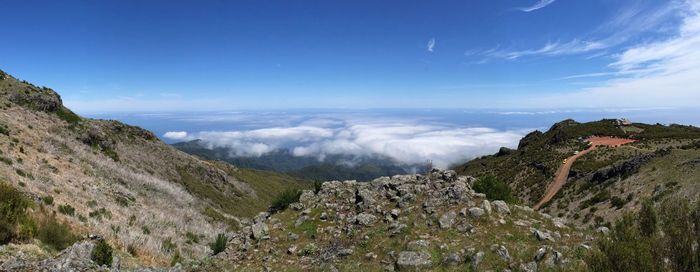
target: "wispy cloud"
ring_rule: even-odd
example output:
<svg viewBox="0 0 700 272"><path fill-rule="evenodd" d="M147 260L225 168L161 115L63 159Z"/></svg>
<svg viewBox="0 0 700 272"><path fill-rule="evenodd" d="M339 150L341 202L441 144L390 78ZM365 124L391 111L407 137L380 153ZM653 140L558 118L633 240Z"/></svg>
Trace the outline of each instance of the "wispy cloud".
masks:
<svg viewBox="0 0 700 272"><path fill-rule="evenodd" d="M562 43L561 41L547 43L542 47L537 49L516 51L498 50L498 48L491 49L483 52L482 55L487 57L508 59L513 60L523 57L537 55L553 56L577 54L607 48L609 45L604 41L587 41L575 39L571 41Z"/></svg>
<svg viewBox="0 0 700 272"><path fill-rule="evenodd" d="M436 44L436 42L435 38L431 38L428 42L426 47L427 51L432 52L434 52L434 48Z"/></svg>
<svg viewBox="0 0 700 272"><path fill-rule="evenodd" d="M700 85L698 84L700 76L700 1L694 0L684 1L681 15L682 19L673 32L676 34L656 41L648 41L631 46L615 56L614 60L609 64L609 68L613 70L613 78L598 86L584 89L568 94L535 99L540 104L549 104L572 103L564 101L574 101L578 104L584 106L690 106L697 107L697 101L700 101Z"/></svg>
<svg viewBox="0 0 700 272"><path fill-rule="evenodd" d="M555 0L539 0L538 2L528 7L524 7L518 8L520 10L524 12L530 12L538 10L543 8L555 2Z"/></svg>

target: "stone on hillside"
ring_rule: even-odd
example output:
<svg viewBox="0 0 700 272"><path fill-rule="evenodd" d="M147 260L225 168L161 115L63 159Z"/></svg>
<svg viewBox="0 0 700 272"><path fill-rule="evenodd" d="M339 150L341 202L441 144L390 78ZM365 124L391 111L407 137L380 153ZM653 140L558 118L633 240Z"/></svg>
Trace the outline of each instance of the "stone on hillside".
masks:
<svg viewBox="0 0 700 272"><path fill-rule="evenodd" d="M298 201L304 204L307 204L314 201L315 197L315 194L313 190L304 190L300 196Z"/></svg>
<svg viewBox="0 0 700 272"><path fill-rule="evenodd" d="M485 256L485 253L483 252L478 252L474 254L471 259L471 263L473 270L477 270L478 271L477 269L479 265L483 260Z"/></svg>
<svg viewBox="0 0 700 272"><path fill-rule="evenodd" d="M501 245L496 248L496 252L499 257L505 261L510 261L511 258L507 249L505 246Z"/></svg>
<svg viewBox="0 0 700 272"><path fill-rule="evenodd" d="M322 212L319 217L320 220L324 220L324 221L328 219L328 214L326 212Z"/></svg>
<svg viewBox="0 0 700 272"><path fill-rule="evenodd" d="M534 259L537 263L538 262L542 260L543 260L546 254L547 253L546 248L542 247L538 249L534 257Z"/></svg>
<svg viewBox="0 0 700 272"><path fill-rule="evenodd" d="M439 224L441 229L447 229L451 227L454 223L457 215L455 211L449 211L445 213L439 218Z"/></svg>
<svg viewBox="0 0 700 272"><path fill-rule="evenodd" d="M400 270L416 270L424 268L428 268L432 267L431 256L429 253L425 252L403 251L398 254L397 262L396 263Z"/></svg>
<svg viewBox="0 0 700 272"><path fill-rule="evenodd" d="M394 219L398 219L398 218L400 214L400 210L398 209L392 209L390 212L391 217Z"/></svg>
<svg viewBox="0 0 700 272"><path fill-rule="evenodd" d="M486 211L487 214L491 214L492 210L492 208L491 203L487 200L483 200L482 205L482 210L483 208L485 212Z"/></svg>
<svg viewBox="0 0 700 272"><path fill-rule="evenodd" d="M355 219L357 224L364 226L371 226L377 221L376 216L372 215L373 214L365 213L364 212L359 214L358 214Z"/></svg>
<svg viewBox="0 0 700 272"><path fill-rule="evenodd" d="M297 246L295 245L290 246L287 250L287 254L292 255L296 255L297 253Z"/></svg>
<svg viewBox="0 0 700 272"><path fill-rule="evenodd" d="M354 250L349 248L345 249L342 249L338 251L338 256L343 257L351 255L354 253Z"/></svg>
<svg viewBox="0 0 700 272"><path fill-rule="evenodd" d="M539 230L534 230L533 233L537 240L542 241L548 240L550 241L554 241L554 240L550 234Z"/></svg>
<svg viewBox="0 0 700 272"><path fill-rule="evenodd" d="M416 240L408 243L406 247L409 250L418 251L426 249L429 247L429 242L425 240Z"/></svg>
<svg viewBox="0 0 700 272"><path fill-rule="evenodd" d="M596 231L605 235L606 235L610 232L609 228L605 227L606 226L602 226L598 228L597 227Z"/></svg>
<svg viewBox="0 0 700 272"><path fill-rule="evenodd" d="M303 210L304 209L304 205L303 204L299 202L294 202L296 203L291 203L289 206L292 210L297 211Z"/></svg>
<svg viewBox="0 0 700 272"><path fill-rule="evenodd" d="M504 201L500 200L497 200L492 203L491 203L496 212L500 214L510 214L511 212L508 206Z"/></svg>
<svg viewBox="0 0 700 272"><path fill-rule="evenodd" d="M397 222L393 222L389 227L389 230L392 236L393 235L400 234L402 231L408 227L406 224L401 223Z"/></svg>
<svg viewBox="0 0 700 272"><path fill-rule="evenodd" d="M295 222L295 227L299 227L300 226L305 222L310 219L309 218L307 215L303 215L298 218L297 219Z"/></svg>
<svg viewBox="0 0 700 272"><path fill-rule="evenodd" d="M536 272L537 270L537 263L533 261L526 264L521 264L520 266L520 270L524 272Z"/></svg>
<svg viewBox="0 0 700 272"><path fill-rule="evenodd" d="M469 209L469 214L473 217L477 218L482 216L485 213L484 209L476 207L473 207Z"/></svg>
<svg viewBox="0 0 700 272"><path fill-rule="evenodd" d="M452 266L458 265L461 263L461 259L459 255L454 253L450 253L444 258L443 262L445 265Z"/></svg>
<svg viewBox="0 0 700 272"><path fill-rule="evenodd" d="M253 239L257 240L261 240L267 238L267 235L269 230L267 225L263 222L258 222L254 224L253 224L251 228L251 234Z"/></svg>
<svg viewBox="0 0 700 272"><path fill-rule="evenodd" d="M291 241L295 241L299 239L299 235L291 232L289 232L287 238Z"/></svg>

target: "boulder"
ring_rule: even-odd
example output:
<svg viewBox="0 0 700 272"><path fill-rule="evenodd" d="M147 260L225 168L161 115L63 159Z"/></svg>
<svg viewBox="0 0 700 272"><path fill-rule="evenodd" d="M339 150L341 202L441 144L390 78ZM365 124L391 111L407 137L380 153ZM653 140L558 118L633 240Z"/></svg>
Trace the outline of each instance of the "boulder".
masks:
<svg viewBox="0 0 700 272"><path fill-rule="evenodd" d="M493 201L492 206L495 211L500 214L510 214L511 212L508 206L504 201L500 200L495 200L497 201Z"/></svg>
<svg viewBox="0 0 700 272"><path fill-rule="evenodd" d="M355 219L356 223L363 226L372 226L377 220L376 216L372 215L373 214L365 213L364 212L359 214L355 217Z"/></svg>
<svg viewBox="0 0 700 272"><path fill-rule="evenodd" d="M455 219L457 215L455 211L449 211L445 213L439 218L439 222L440 228L445 229L451 228L455 221Z"/></svg>
<svg viewBox="0 0 700 272"><path fill-rule="evenodd" d="M542 260L543 260L547 253L546 248L542 247L537 250L535 255L534 257L534 261L538 262Z"/></svg>
<svg viewBox="0 0 700 272"><path fill-rule="evenodd" d="M396 264L400 270L413 270L426 269L432 267L431 255L426 252L404 251L399 253Z"/></svg>
<svg viewBox="0 0 700 272"><path fill-rule="evenodd" d="M469 214L473 217L478 218L484 215L485 211L484 209L476 207L473 207L469 209Z"/></svg>
<svg viewBox="0 0 700 272"><path fill-rule="evenodd" d="M256 240L259 240L266 239L269 231L268 225L263 222L258 222L254 224L253 224L251 228L251 237Z"/></svg>

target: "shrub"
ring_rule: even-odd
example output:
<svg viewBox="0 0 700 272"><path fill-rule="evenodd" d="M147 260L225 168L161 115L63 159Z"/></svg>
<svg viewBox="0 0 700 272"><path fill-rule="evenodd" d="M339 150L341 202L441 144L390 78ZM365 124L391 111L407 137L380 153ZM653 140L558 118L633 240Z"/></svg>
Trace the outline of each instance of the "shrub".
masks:
<svg viewBox="0 0 700 272"><path fill-rule="evenodd" d="M76 240L74 236L67 225L58 222L54 216L51 216L43 220L45 221L39 224L37 232L37 238L45 244L51 248L58 251L66 248L72 244Z"/></svg>
<svg viewBox="0 0 700 272"><path fill-rule="evenodd" d="M614 207L618 209L622 208L626 203L626 201L621 198L617 196L615 196L611 198L611 205Z"/></svg>
<svg viewBox="0 0 700 272"><path fill-rule="evenodd" d="M28 220L26 210L31 206L31 202L20 192L10 185L0 181L0 244L5 244L9 242L17 236L17 225L26 220Z"/></svg>
<svg viewBox="0 0 700 272"><path fill-rule="evenodd" d="M474 184L473 188L476 192L485 194L489 200L502 200L508 202L513 202L514 200L510 186L504 182L495 178L494 176L485 176L478 179Z"/></svg>
<svg viewBox="0 0 700 272"><path fill-rule="evenodd" d="M63 214L71 216L74 216L75 214L75 210L72 206L68 204L63 204L65 205L59 205L58 207L58 211Z"/></svg>
<svg viewBox="0 0 700 272"><path fill-rule="evenodd" d="M97 242L91 254L91 258L96 264L100 265L111 266L113 258L113 250L111 246L103 239Z"/></svg>
<svg viewBox="0 0 700 272"><path fill-rule="evenodd" d="M213 252L212 255L216 255L225 250L228 239L225 234L221 233L222 234L218 234L214 242L210 244L210 248Z"/></svg>
<svg viewBox="0 0 700 272"><path fill-rule="evenodd" d="M175 243L172 242L172 238L171 237L167 237L169 238L164 239L161 244L161 251L167 254L172 253L176 248L177 247Z"/></svg>
<svg viewBox="0 0 700 272"><path fill-rule="evenodd" d="M317 194L318 194L318 191L319 193L322 187L323 183L324 182L317 180L315 181L314 182L314 193Z"/></svg>
<svg viewBox="0 0 700 272"><path fill-rule="evenodd" d="M179 251L176 251L174 255L172 256L170 264L171 266L175 266L176 264L181 263L183 258L182 257Z"/></svg>
<svg viewBox="0 0 700 272"><path fill-rule="evenodd" d="M281 211L287 208L291 204L299 201L302 192L298 189L287 189L281 193L276 196L272 202L270 209L271 212Z"/></svg>
<svg viewBox="0 0 700 272"><path fill-rule="evenodd" d="M658 221L657 217L656 212L651 201L645 200L642 205L642 207L638 215L640 233L646 237L650 237L656 234Z"/></svg>
<svg viewBox="0 0 700 272"><path fill-rule="evenodd" d="M42 198L42 201L45 205L52 206L54 202L54 200L52 196L46 196Z"/></svg>

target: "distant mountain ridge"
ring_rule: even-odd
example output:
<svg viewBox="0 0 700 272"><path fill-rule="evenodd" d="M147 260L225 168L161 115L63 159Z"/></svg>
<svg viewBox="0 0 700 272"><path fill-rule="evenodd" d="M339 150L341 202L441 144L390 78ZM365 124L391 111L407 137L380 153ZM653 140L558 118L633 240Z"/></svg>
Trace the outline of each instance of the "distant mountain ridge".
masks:
<svg viewBox="0 0 700 272"><path fill-rule="evenodd" d="M387 157L378 155L370 157L366 156L338 155L334 154L326 155L322 161L316 156L297 156L287 149L279 149L257 156L235 156L235 150L225 147L212 147L202 140L194 140L172 144L176 149L210 160L222 160L238 167L242 167L281 172L305 179L322 181L333 180L349 180L368 181L383 176L414 173L418 171L424 171L425 165L410 165L397 162Z"/></svg>

